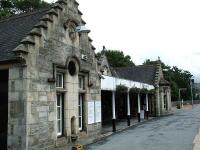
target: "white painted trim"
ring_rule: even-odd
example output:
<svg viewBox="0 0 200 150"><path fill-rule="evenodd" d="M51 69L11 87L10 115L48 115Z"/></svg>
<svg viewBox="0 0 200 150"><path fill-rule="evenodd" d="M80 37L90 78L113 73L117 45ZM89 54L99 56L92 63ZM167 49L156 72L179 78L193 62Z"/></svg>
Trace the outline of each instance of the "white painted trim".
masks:
<svg viewBox="0 0 200 150"><path fill-rule="evenodd" d="M62 116L63 118L62 114L63 116L62 112L63 102L62 104L63 100L62 94L57 93L56 97L59 97L57 95L61 96L60 97L59 102L60 100L60 107L59 105L60 113L60 117L62 118L59 119L57 117L58 110L57 112L58 107L57 103L58 99L56 101L56 122L57 130L56 128L57 136L58 136L62 135L63 125L62 127L63 120L61 119L63 119ZM60 129L61 129L59 133L58 130L58 120L60 121Z"/></svg>
<svg viewBox="0 0 200 150"><path fill-rule="evenodd" d="M82 130L83 126L83 104L82 106L83 102L83 98L81 94L79 94L79 98L80 104L77 106L80 107L80 112L81 110L80 114L82 114L78 116L78 119L81 118L81 124L79 124L79 130Z"/></svg>
<svg viewBox="0 0 200 150"><path fill-rule="evenodd" d="M138 93L138 112L139 114L141 110L140 101L140 93Z"/></svg>
<svg viewBox="0 0 200 150"><path fill-rule="evenodd" d="M148 94L146 94L146 111L149 111L149 107L148 98Z"/></svg>
<svg viewBox="0 0 200 150"><path fill-rule="evenodd" d="M56 74L56 83L57 85L57 76L60 75L61 75L61 86L58 86L56 85L56 88L64 88L64 73L58 72ZM59 80L58 82L60 82Z"/></svg>
<svg viewBox="0 0 200 150"><path fill-rule="evenodd" d="M127 96L127 115L130 116L130 95L128 91Z"/></svg>
<svg viewBox="0 0 200 150"><path fill-rule="evenodd" d="M112 94L112 109L113 119L116 119L115 104L115 91L113 91Z"/></svg>
<svg viewBox="0 0 200 150"><path fill-rule="evenodd" d="M123 79L118 78L114 77L108 76L103 75L103 78L101 80L101 90L116 91L117 84L118 85L124 85L128 87L129 88L136 87L141 89L143 88L147 88L149 90L154 89L154 87L155 86L144 83L134 81Z"/></svg>

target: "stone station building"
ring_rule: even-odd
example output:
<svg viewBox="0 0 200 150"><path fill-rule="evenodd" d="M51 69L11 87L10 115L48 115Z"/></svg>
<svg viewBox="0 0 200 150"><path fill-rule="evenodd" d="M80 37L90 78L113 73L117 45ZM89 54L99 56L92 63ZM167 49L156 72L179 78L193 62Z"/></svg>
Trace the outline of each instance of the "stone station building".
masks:
<svg viewBox="0 0 200 150"><path fill-rule="evenodd" d="M99 63L99 70L103 76L101 80L101 92L102 114L102 123L103 127L108 124L112 121L113 131L116 131L116 126L114 122L122 120L127 119L127 125L130 126L130 120L137 118L140 123L141 118L148 118L150 115L155 117L167 114L171 109L171 91L169 82L164 79L163 70L162 72L161 64L160 60L156 61L156 65L145 65L128 67L112 68L110 67L107 59L104 53L99 60L98 65ZM119 91L119 87L124 88L123 92Z"/></svg>
<svg viewBox="0 0 200 150"><path fill-rule="evenodd" d="M78 3L74 0L58 0L52 7L13 16L0 20L0 115L1 119L0 126L0 149L17 149L21 150L30 149L53 149L58 146L89 137L96 137L101 133L102 125L102 101L101 96L105 80L109 78L105 71L101 73L102 66L98 62L95 56L94 47L92 44L92 39L88 36L89 30L85 28L85 23L81 16L82 14L78 8ZM149 88L155 88L155 107L156 114L159 115L163 112L165 104L162 100L167 98L170 102L170 88L163 78L161 68L155 75L155 84L148 85ZM112 79L120 78L127 80L131 80L131 85L136 80L110 74ZM167 110L171 109L169 102ZM165 96L166 91L169 95Z"/></svg>
<svg viewBox="0 0 200 150"><path fill-rule="evenodd" d="M101 123L96 122L88 125L88 120L87 103L90 101L99 103L101 99L100 79L98 74L94 48L91 43L92 41L88 35L89 31L84 27L85 23L81 17L82 13L78 9L78 3L73 0L58 0L52 7L32 12L9 17L0 21L0 50L1 100L1 114L3 118L1 124L1 146L6 149L17 149L21 150L26 149L33 149L52 148L58 145L64 141L69 142L81 137L81 135L90 136L98 134L101 128Z"/></svg>

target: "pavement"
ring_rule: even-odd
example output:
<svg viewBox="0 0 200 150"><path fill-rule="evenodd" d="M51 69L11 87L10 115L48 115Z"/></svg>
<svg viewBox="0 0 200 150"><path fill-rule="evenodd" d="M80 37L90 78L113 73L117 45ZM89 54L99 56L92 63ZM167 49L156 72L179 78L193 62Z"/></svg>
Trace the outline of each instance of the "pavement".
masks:
<svg viewBox="0 0 200 150"><path fill-rule="evenodd" d="M80 138L78 142L73 144L73 143L62 146L57 147L56 150L62 150L71 149L72 146L81 144L82 145L84 146L84 150L89 149L86 147L92 143L96 143L96 142L106 138L115 134L123 131L129 129L129 128L134 126L135 127L141 124L143 124L154 119L158 119L154 117L149 117L149 119L141 119L141 122L137 122L139 121L135 118L136 119L131 119L130 124L132 125L128 126L127 125L127 120L125 119L117 120L116 123L116 132L112 132L112 124L109 124L105 126L103 126L101 134L99 135L87 137L82 136L82 138ZM170 116L172 113L171 111Z"/></svg>
<svg viewBox="0 0 200 150"><path fill-rule="evenodd" d="M182 109L174 111L174 115L172 115L151 120L139 125L131 127L125 130L116 133L88 146L87 145L87 150L121 150L126 149L126 150L130 149L139 150L193 150L200 150L198 146L200 143L200 134L199 130L200 126L200 105L197 105L192 108L189 104Z"/></svg>
<svg viewBox="0 0 200 150"><path fill-rule="evenodd" d="M200 128L199 131L195 138L193 142L194 145L193 150L200 150Z"/></svg>

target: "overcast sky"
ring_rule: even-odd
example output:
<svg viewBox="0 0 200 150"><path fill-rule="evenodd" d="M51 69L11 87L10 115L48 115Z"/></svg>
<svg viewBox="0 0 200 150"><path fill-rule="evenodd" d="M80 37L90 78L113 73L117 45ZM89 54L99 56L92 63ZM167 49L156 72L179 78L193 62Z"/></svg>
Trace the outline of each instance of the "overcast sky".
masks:
<svg viewBox="0 0 200 150"><path fill-rule="evenodd" d="M177 66L185 70L189 70L197 78L200 83L200 9L200 0L122 0L76 0L80 3L79 8L83 15L83 19L87 22L86 27L91 30L90 36L93 40L93 44L97 49L97 51L101 50L103 45L105 45L107 49L119 50L123 50L125 54L129 54L137 65L141 64L146 59L156 60L160 56L161 60L165 63L172 66ZM45 0L49 2L53 2L53 0Z"/></svg>

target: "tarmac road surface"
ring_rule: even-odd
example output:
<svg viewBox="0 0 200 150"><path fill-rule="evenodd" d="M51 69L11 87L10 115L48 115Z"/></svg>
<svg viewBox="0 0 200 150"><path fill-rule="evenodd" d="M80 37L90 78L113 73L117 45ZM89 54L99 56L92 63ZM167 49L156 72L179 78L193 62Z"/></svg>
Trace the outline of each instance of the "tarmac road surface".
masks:
<svg viewBox="0 0 200 150"><path fill-rule="evenodd" d="M89 146L88 146L87 150L193 150L193 141L200 127L200 105L196 105L192 110L182 110L172 115L166 117L162 117L155 120L150 121L135 127L134 126L122 132L113 135Z"/></svg>

